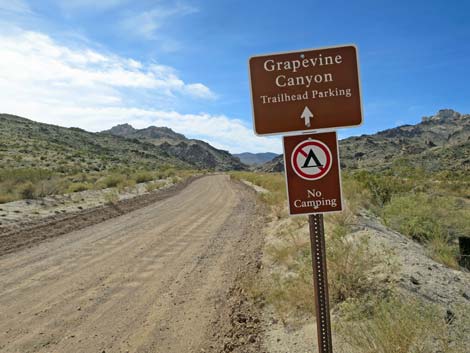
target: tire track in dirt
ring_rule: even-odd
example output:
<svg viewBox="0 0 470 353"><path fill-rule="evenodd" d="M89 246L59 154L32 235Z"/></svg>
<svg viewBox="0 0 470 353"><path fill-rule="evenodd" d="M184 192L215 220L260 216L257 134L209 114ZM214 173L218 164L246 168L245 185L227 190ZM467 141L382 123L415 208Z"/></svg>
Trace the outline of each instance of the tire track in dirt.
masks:
<svg viewBox="0 0 470 353"><path fill-rule="evenodd" d="M0 352L178 352L220 351L223 345L212 340L213 336L224 340L224 330L229 330L230 322L214 326L217 319L233 313L228 300L241 273L257 258L262 236L256 230L257 218L253 193L223 174L197 179L174 196L129 213L54 239L0 258ZM250 342L254 347L260 342Z"/></svg>

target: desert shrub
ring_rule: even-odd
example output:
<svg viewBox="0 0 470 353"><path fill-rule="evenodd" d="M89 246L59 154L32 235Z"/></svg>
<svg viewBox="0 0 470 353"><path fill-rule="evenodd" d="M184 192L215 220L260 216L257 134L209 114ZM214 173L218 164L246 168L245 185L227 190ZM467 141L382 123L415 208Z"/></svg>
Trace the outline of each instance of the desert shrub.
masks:
<svg viewBox="0 0 470 353"><path fill-rule="evenodd" d="M174 168L166 167L161 167L156 173L156 178L159 179L164 179L175 176L177 174Z"/></svg>
<svg viewBox="0 0 470 353"><path fill-rule="evenodd" d="M264 281L262 289L266 303L272 306L284 323L287 323L289 317L298 316L313 315L315 309L314 300L311 268L305 267L302 270L291 276L285 276L278 273L272 274L269 279Z"/></svg>
<svg viewBox="0 0 470 353"><path fill-rule="evenodd" d="M19 168L15 169L6 169L0 170L0 182L11 181L17 184L25 183L30 182L34 183L40 180L44 180L52 176L53 174L51 171L43 169L33 168Z"/></svg>
<svg viewBox="0 0 470 353"><path fill-rule="evenodd" d="M3 196L3 200L7 202L19 199L33 199L63 192L65 189L64 183L60 176L55 175L50 171L42 169L28 168L17 168L19 169L4 170L0 170L0 189Z"/></svg>
<svg viewBox="0 0 470 353"><path fill-rule="evenodd" d="M335 323L335 328L342 341L350 347L343 352L378 353L429 353L433 352L452 353L463 353L468 352L468 339L466 335L470 323L468 315L463 309L454 320L449 320L443 312L436 306L414 300L395 297L374 301L373 309L369 316L358 317L354 320L342 320ZM356 305L363 306L362 302Z"/></svg>
<svg viewBox="0 0 470 353"><path fill-rule="evenodd" d="M307 217L296 217L288 220L275 234L277 241L266 247L266 253L273 270L270 275L251 289L255 293L263 293L266 302L273 307L279 316L285 321L290 317L310 315L314 312L312 269L310 242L307 227ZM328 271L331 303L333 307L347 300L356 300L382 291L381 285L374 282L371 272L379 265L380 261L379 255L372 251L367 237L362 237L358 239L350 237L352 227L355 223L354 215L348 211L329 216L326 221Z"/></svg>
<svg viewBox="0 0 470 353"><path fill-rule="evenodd" d="M19 193L23 199L32 199L36 198L35 190L35 186L34 185L32 182L26 182L20 186Z"/></svg>
<svg viewBox="0 0 470 353"><path fill-rule="evenodd" d="M166 184L163 182L150 182L145 185L145 188L147 192L151 192L159 189L163 187Z"/></svg>
<svg viewBox="0 0 470 353"><path fill-rule="evenodd" d="M470 211L459 201L454 198L445 196L434 196L422 193L415 194L399 195L393 197L390 202L383 208L382 215L386 225L426 245L431 257L438 261L451 267L458 268L456 259L458 254L457 247L455 240L459 235L470 234Z"/></svg>
<svg viewBox="0 0 470 353"><path fill-rule="evenodd" d="M100 184L104 185L105 188L109 188L116 187L121 183L123 183L126 179L127 178L123 175L115 174L111 174L107 176L100 180Z"/></svg>
<svg viewBox="0 0 470 353"><path fill-rule="evenodd" d="M11 202L16 200L19 198L16 195L12 194L5 193L5 194L0 193L0 204Z"/></svg>
<svg viewBox="0 0 470 353"><path fill-rule="evenodd" d="M124 178L117 186L117 190L120 192L122 192L126 190L127 189L134 187L136 184L135 180L131 178Z"/></svg>
<svg viewBox="0 0 470 353"><path fill-rule="evenodd" d="M134 177L134 179L137 184L146 182L151 181L155 178L154 177L152 173L148 172L138 172Z"/></svg>
<svg viewBox="0 0 470 353"><path fill-rule="evenodd" d="M117 203L119 200L119 196L116 190L112 190L107 192L104 194L104 199L106 204L113 205L117 204Z"/></svg>
<svg viewBox="0 0 470 353"><path fill-rule="evenodd" d="M67 189L67 183L65 180L55 177L50 179L37 182L36 187L36 195L39 197L43 197L60 194L64 193Z"/></svg>
<svg viewBox="0 0 470 353"><path fill-rule="evenodd" d="M84 191L91 189L92 186L90 184L81 182L77 182L79 183L73 183L69 186L67 191L70 193L72 193Z"/></svg>
<svg viewBox="0 0 470 353"><path fill-rule="evenodd" d="M378 249L372 250L369 237L366 234L352 235L352 231L357 222L356 218L350 209L346 208L343 212L327 215L325 218L325 232L327 237L326 242L328 273L330 290L330 299L333 306L348 300L357 300L378 292L382 289L378 282L374 281L371 274L377 267L382 262L378 251L384 249ZM387 271L392 271L390 266Z"/></svg>
<svg viewBox="0 0 470 353"><path fill-rule="evenodd" d="M366 171L362 171L354 174L354 178L361 183L369 190L373 205L380 208L387 204L391 199L393 195L407 192L413 189L414 185L412 180L408 180L403 178L391 175L379 174Z"/></svg>
<svg viewBox="0 0 470 353"><path fill-rule="evenodd" d="M377 290L377 285L370 275L372 270L378 266L380 262L380 258L371 250L369 238L364 236L358 239L349 238L347 228L337 226L327 241L327 257L330 298L332 305L337 304L349 299L359 298Z"/></svg>
<svg viewBox="0 0 470 353"><path fill-rule="evenodd" d="M372 205L373 201L372 194L370 190L362 183L357 180L346 173L342 173L342 190L345 201L348 207L352 212L357 214L363 209L370 209Z"/></svg>
<svg viewBox="0 0 470 353"><path fill-rule="evenodd" d="M442 233L438 233L431 238L427 243L427 247L430 257L436 261L445 265L451 268L459 269L459 262L458 264L459 252L457 244L452 243L450 239Z"/></svg>

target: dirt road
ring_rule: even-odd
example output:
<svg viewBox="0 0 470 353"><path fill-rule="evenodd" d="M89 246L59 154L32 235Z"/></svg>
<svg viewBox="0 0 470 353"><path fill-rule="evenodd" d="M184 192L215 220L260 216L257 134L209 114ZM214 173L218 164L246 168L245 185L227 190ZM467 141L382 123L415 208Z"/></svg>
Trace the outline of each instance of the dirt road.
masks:
<svg viewBox="0 0 470 353"><path fill-rule="evenodd" d="M107 353L112 352L209 352L223 350L234 345L224 333L230 330L230 318L238 309L229 305L236 302L240 307L240 301L229 297L235 294L234 283L250 266L254 267L261 240L255 226L256 218L254 195L247 188L230 180L228 176L216 175L198 179L171 197L135 211L39 244L33 247L0 257L0 352L65 352ZM246 340L255 345L259 339L255 332Z"/></svg>

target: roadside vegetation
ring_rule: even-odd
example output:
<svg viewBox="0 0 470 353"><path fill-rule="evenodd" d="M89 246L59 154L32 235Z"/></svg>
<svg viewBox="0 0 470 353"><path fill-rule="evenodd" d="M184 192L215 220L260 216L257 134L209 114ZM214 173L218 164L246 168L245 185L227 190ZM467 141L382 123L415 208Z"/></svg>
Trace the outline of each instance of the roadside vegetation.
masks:
<svg viewBox="0 0 470 353"><path fill-rule="evenodd" d="M363 171L355 171L343 174L344 182L345 196L356 209L362 208L367 210L382 219L387 226L405 235L426 246L431 258L449 267L458 269L458 237L470 235L470 174L463 172L449 173L451 172L430 173L418 168L410 166L404 160L396 160L391 169L381 172Z"/></svg>
<svg viewBox="0 0 470 353"><path fill-rule="evenodd" d="M467 352L465 331L470 325L470 315L459 315L458 321L454 318L446 319L445 313L436 306L415 299L405 298L396 290L393 275L398 266L389 250L372 248L368 236L357 236L357 216L364 211L380 218L388 226L425 245L431 257L449 267L458 268L456 241L459 235L470 234L468 192L470 184L467 176L444 173L431 175L397 162L392 172L371 172L363 171L343 173L343 193L347 201L347 208L341 213L325 216L327 253L330 299L336 329L348 352L369 353L388 353L423 352L462 353ZM266 273L259 279L246 284L247 290L257 303L270 306L284 323L291 326L314 313L310 245L308 233L307 217L287 217L284 174L278 173L263 174L255 173L232 173L233 178L246 180L271 191L258 197L271 207L272 218L267 231L266 262Z"/></svg>
<svg viewBox="0 0 470 353"><path fill-rule="evenodd" d="M164 166L156 170L141 170L121 169L107 170L98 172L66 173L62 173L45 169L35 168L0 169L0 204L17 200L26 199L35 199L55 195L74 193L89 190L99 190L111 188L115 188L117 192L121 192L138 184L161 180L170 178L173 183L174 183L196 173L194 170L183 169L179 169L168 166ZM147 191L152 191L158 189L161 183L151 183L146 186Z"/></svg>

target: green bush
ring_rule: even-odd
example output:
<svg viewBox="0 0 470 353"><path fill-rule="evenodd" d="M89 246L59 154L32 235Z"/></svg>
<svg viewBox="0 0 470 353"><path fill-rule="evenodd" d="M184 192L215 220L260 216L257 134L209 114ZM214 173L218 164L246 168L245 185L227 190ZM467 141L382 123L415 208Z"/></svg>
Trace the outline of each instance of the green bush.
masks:
<svg viewBox="0 0 470 353"><path fill-rule="evenodd" d="M469 209L461 205L460 201L452 197L442 196L434 196L422 193L399 195L394 196L386 206L382 209L382 216L387 226L426 245L431 257L438 261L451 267L458 268L457 261L458 252L456 242L456 238L460 235L470 234L470 214Z"/></svg>
<svg viewBox="0 0 470 353"><path fill-rule="evenodd" d="M137 173L134 177L135 182L139 184L140 183L149 182L147 181L152 181L154 178L153 174L149 172L139 172L141 173Z"/></svg>
<svg viewBox="0 0 470 353"><path fill-rule="evenodd" d="M0 182L11 181L18 184L29 182L35 182L40 180L44 180L52 176L53 174L51 171L43 169L31 168L18 168L16 169L6 169L0 170Z"/></svg>
<svg viewBox="0 0 470 353"><path fill-rule="evenodd" d="M123 175L116 174L112 174L103 178L100 182L101 183L107 188L117 187L120 183L123 183L126 179L127 178Z"/></svg>
<svg viewBox="0 0 470 353"><path fill-rule="evenodd" d="M363 184L370 192L374 205L380 208L387 204L391 199L393 195L407 192L413 189L414 186L412 181L391 175L377 174L366 171L362 171L355 174L354 178Z"/></svg>
<svg viewBox="0 0 470 353"><path fill-rule="evenodd" d="M70 193L80 192L85 191L91 189L91 185L86 183L84 183L78 182L80 183L73 183L69 186L68 191Z"/></svg>
<svg viewBox="0 0 470 353"><path fill-rule="evenodd" d="M434 196L421 193L416 194L398 195L393 197L387 205L383 209L382 216L386 224L392 228L419 241L424 242L430 240L438 235L442 238L442 234L451 238L470 233L470 224L469 211L459 205L458 201L452 198L441 196Z"/></svg>

